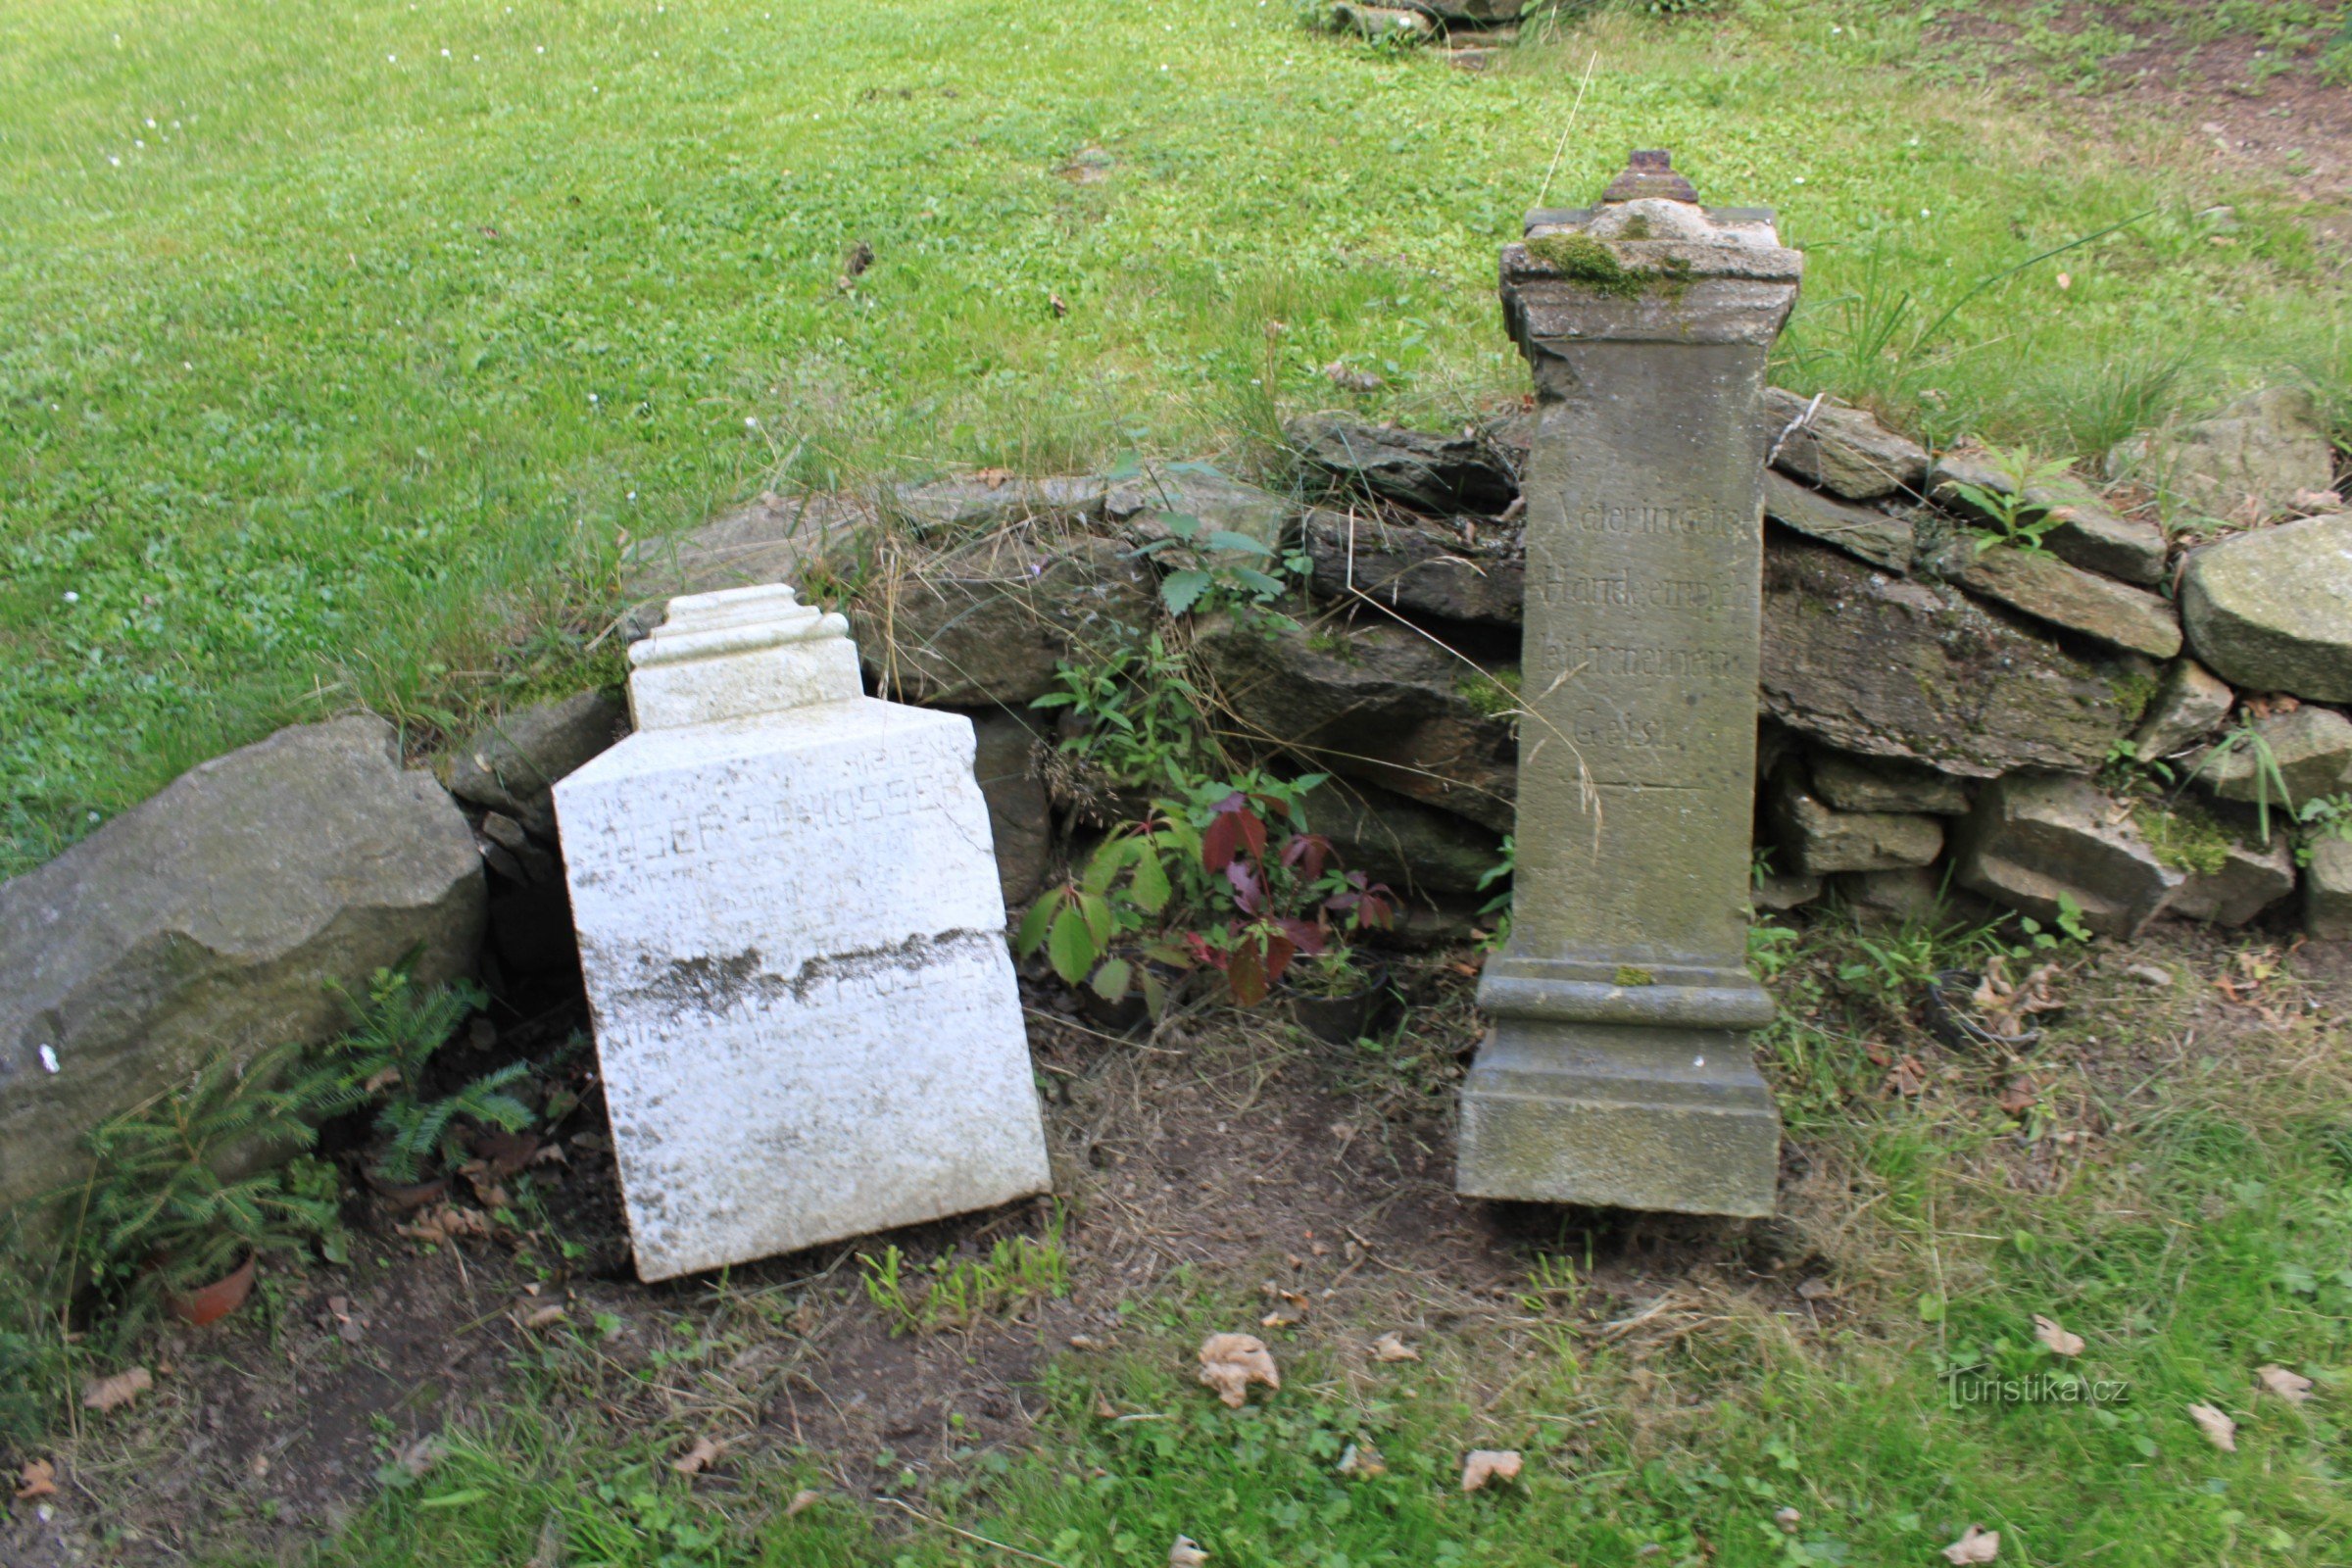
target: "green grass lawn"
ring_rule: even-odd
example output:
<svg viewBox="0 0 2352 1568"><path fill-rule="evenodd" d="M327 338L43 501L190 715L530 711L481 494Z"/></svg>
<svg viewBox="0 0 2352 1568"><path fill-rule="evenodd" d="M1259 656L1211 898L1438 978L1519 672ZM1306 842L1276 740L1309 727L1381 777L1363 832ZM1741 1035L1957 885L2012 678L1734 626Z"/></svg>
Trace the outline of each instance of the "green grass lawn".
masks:
<svg viewBox="0 0 2352 1568"><path fill-rule="evenodd" d="M1170 453L1229 449L1284 411L1342 401L1409 417L1452 417L1522 384L1493 302L1494 255L1546 182L1554 199L1588 197L1634 144L1671 145L1711 201L1777 203L1812 269L1782 376L1869 398L1928 435L1984 432L2089 452L2174 403L2298 368L2333 398L2347 361L2334 276L2285 205L2207 178L2167 127L2089 138L2038 109L1921 79L1932 59L1910 6L1750 0L1722 21L1547 24L1491 74L1307 34L1288 0L883 0L843 10L767 0L370 4L17 2L0 9L0 871L23 869L196 760L287 721L365 703L421 725L589 678L617 551L770 481L841 482L959 463L1060 468L1135 444ZM1980 294L1926 342L1918 335L1975 283L2052 246L2136 217L2135 225ZM1384 392L1342 396L1321 373L1334 361L1383 376ZM851 289L837 286L844 250L863 240L876 260ZM2234 233L2194 215L2230 202Z"/></svg>

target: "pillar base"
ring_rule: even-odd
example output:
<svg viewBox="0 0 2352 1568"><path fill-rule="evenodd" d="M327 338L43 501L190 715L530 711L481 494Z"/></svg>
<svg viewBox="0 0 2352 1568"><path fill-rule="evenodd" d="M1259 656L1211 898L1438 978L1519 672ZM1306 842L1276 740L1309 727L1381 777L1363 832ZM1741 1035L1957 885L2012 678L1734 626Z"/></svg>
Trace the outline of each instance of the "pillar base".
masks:
<svg viewBox="0 0 2352 1568"><path fill-rule="evenodd" d="M1778 1175L1780 1125L1770 1091L1752 1064L1750 1037L1742 1031L1559 1022L1505 1017L1482 1044L1461 1094L1456 1187L1462 1196L1740 1217L1772 1215Z"/></svg>

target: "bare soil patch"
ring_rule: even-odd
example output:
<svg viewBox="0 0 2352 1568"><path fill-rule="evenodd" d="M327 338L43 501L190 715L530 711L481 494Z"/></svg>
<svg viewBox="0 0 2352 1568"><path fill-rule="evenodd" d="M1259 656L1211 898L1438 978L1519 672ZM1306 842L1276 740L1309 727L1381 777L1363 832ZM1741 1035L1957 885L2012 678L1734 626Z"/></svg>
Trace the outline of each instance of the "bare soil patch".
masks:
<svg viewBox="0 0 2352 1568"><path fill-rule="evenodd" d="M1165 1339L1168 1302L1210 1300L1287 1358L1312 1347L1349 1383L1369 1375L1375 1338L1394 1330L1473 1398L1501 1398L1545 1322L1527 1307L1532 1258L1554 1250L1577 1257L1588 1335L1663 1344L1727 1310L1769 1313L1800 1335L1826 1334L1858 1309L1824 1282L1864 1265L1848 1231L1867 1196L1834 1156L1788 1140L1781 1220L1750 1224L1467 1202L1451 1192L1453 1089L1477 1032L1467 956L1455 952L1401 968L1413 1024L1382 1052L1313 1043L1289 1028L1221 1011L1174 1021L1147 1040L1112 1039L1066 1014L1056 993L1031 988L1031 1044L1047 1098L1069 1293L963 1330L903 1334L866 1298L860 1256L897 1245L911 1264L983 1255L998 1237L1045 1232L1056 1206L1029 1202L667 1286L643 1287L630 1276L601 1106L592 1092L561 1132L569 1163L535 1171L541 1201L496 1236L426 1246L396 1231L413 1217L374 1207L362 1218L351 1268L270 1280L257 1306L212 1331L171 1330L149 1348L156 1387L127 1412L85 1418L54 1450L61 1490L44 1519L21 1502L0 1529L0 1560L34 1568L92 1560L172 1562L228 1540L281 1551L332 1529L410 1463L428 1466L434 1437L526 1396L560 1420L568 1408L663 1434L682 1454L699 1436L724 1442L724 1468L771 1462L814 1466L853 1495L883 1492L904 1472L953 1469L973 1449L1025 1442L1048 1359L1108 1357ZM2102 1153L2117 1106L2191 1054L2289 1052L2309 1019L2352 1008L2352 948L2169 927L2131 949L2100 953L2069 981L2075 1013L2098 1025L2024 1070L2040 1081L2042 1123L1987 1154L1987 1178L2036 1187ZM2011 1086L2016 1064L1963 1058L1936 1046L1914 1014L1866 1024L1871 1059L1917 1059L1917 1086L1891 1067L1881 1097L1993 1097ZM2178 982L2162 992L2127 972L2133 963L2164 966Z"/></svg>

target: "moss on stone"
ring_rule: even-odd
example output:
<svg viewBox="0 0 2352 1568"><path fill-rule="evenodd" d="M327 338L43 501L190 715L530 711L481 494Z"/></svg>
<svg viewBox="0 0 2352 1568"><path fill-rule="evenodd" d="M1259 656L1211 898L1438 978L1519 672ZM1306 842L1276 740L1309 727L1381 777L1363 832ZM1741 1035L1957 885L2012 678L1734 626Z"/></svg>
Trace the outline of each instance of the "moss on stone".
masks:
<svg viewBox="0 0 2352 1568"><path fill-rule="evenodd" d="M1601 295L1623 298L1638 297L1646 283L1645 273L1626 268L1607 245L1583 233L1564 232L1539 236L1526 241L1527 252L1565 276L1583 283Z"/></svg>
<svg viewBox="0 0 2352 1568"><path fill-rule="evenodd" d="M2132 818L2149 849L2161 863L2174 868L2208 875L2220 872L2227 863L2229 851L2238 838L2227 824L2192 802L2182 801L2168 808L2144 805Z"/></svg>
<svg viewBox="0 0 2352 1568"><path fill-rule="evenodd" d="M2136 723L2154 700L2159 690L2159 681L2154 675L2144 671L2134 670L2113 679L2111 683L2118 705L2128 721Z"/></svg>
<svg viewBox="0 0 2352 1568"><path fill-rule="evenodd" d="M1464 676L1457 682L1457 691L1467 704L1484 718L1502 718L1516 715L1521 706L1521 672L1512 666Z"/></svg>
<svg viewBox="0 0 2352 1568"><path fill-rule="evenodd" d="M1648 969L1631 965L1621 965L1616 968L1614 978L1619 987L1647 987L1656 984L1655 977Z"/></svg>

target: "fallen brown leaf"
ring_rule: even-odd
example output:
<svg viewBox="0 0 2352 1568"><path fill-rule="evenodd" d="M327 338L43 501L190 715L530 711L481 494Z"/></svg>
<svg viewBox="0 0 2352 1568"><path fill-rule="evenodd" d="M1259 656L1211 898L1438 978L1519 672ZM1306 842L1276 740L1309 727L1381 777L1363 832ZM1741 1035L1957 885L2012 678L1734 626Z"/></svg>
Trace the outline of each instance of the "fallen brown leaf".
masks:
<svg viewBox="0 0 2352 1568"><path fill-rule="evenodd" d="M803 1489L795 1493L784 1511L786 1518L795 1517L815 1504L821 1499L821 1494L811 1489Z"/></svg>
<svg viewBox="0 0 2352 1568"><path fill-rule="evenodd" d="M1200 1568L1206 1562L1209 1552L1189 1538L1180 1534L1175 1537L1168 1553L1169 1568Z"/></svg>
<svg viewBox="0 0 2352 1568"><path fill-rule="evenodd" d="M427 1244L443 1244L462 1236L487 1239L493 1232L488 1217L478 1210L455 1204L445 1204L428 1212L413 1224L395 1227L396 1234Z"/></svg>
<svg viewBox="0 0 2352 1568"><path fill-rule="evenodd" d="M521 1326L528 1331L542 1330L564 1322L567 1316L565 1308L560 1304L548 1304L538 1308L521 1320Z"/></svg>
<svg viewBox="0 0 2352 1568"><path fill-rule="evenodd" d="M84 1386L81 1398L82 1407L96 1411L109 1411L129 1403L153 1386L152 1374L147 1367L137 1366L105 1378L92 1380Z"/></svg>
<svg viewBox="0 0 2352 1568"><path fill-rule="evenodd" d="M2082 1354L2086 1343L2080 1337L2068 1331L2053 1319L2036 1313L2034 1317L2035 1339L2056 1355L2069 1357Z"/></svg>
<svg viewBox="0 0 2352 1568"><path fill-rule="evenodd" d="M2257 1369L2257 1377L2265 1389L2294 1403L2304 1403L2311 1397L2314 1385L2311 1379L2275 1364L2267 1364Z"/></svg>
<svg viewBox="0 0 2352 1568"><path fill-rule="evenodd" d="M1387 1474L1385 1457L1375 1445L1367 1440L1349 1444L1335 1468L1339 1475L1371 1479Z"/></svg>
<svg viewBox="0 0 2352 1568"><path fill-rule="evenodd" d="M2000 1539L1998 1531L1984 1531L1973 1523L1966 1528L1961 1539L1942 1548L1942 1554L1948 1562L1963 1568L1967 1565L1991 1563L1997 1556Z"/></svg>
<svg viewBox="0 0 2352 1568"><path fill-rule="evenodd" d="M2236 1452L2234 1437L2236 1423L2218 1407L2201 1402L2188 1405L2186 1409L2205 1436L2217 1448L2227 1452Z"/></svg>
<svg viewBox="0 0 2352 1568"><path fill-rule="evenodd" d="M1199 1381L1214 1390L1227 1407L1240 1408L1246 1401L1248 1385L1259 1383L1274 1391L1281 1387L1278 1370L1266 1346L1254 1336L1227 1333L1208 1336L1198 1351L1200 1364Z"/></svg>
<svg viewBox="0 0 2352 1568"><path fill-rule="evenodd" d="M1099 1393L1095 1402L1095 1413L1098 1419L1106 1421L1116 1419L1118 1412L1115 1406L1106 1396Z"/></svg>
<svg viewBox="0 0 2352 1568"><path fill-rule="evenodd" d="M1996 1101L1997 1107L2006 1114L2019 1117L2034 1106L2038 1097L2038 1090L2030 1076L2021 1074L2011 1078Z"/></svg>
<svg viewBox="0 0 2352 1568"><path fill-rule="evenodd" d="M1521 1473L1523 1462L1520 1450L1472 1450L1466 1455L1460 1489L1465 1493L1481 1491L1492 1482L1514 1482Z"/></svg>
<svg viewBox="0 0 2352 1568"><path fill-rule="evenodd" d="M400 1450L395 1461L406 1474L415 1479L420 1479L432 1469L444 1455L445 1447L437 1434L429 1434L417 1439Z"/></svg>
<svg viewBox="0 0 2352 1568"><path fill-rule="evenodd" d="M1380 1362L1417 1361L1421 1359L1418 1352L1405 1344L1397 1332L1393 1331L1381 1336L1371 1347L1373 1358Z"/></svg>
<svg viewBox="0 0 2352 1568"><path fill-rule="evenodd" d="M708 1436L698 1438L687 1453L671 1461L671 1468L679 1474L690 1476L703 1472L719 1459L723 1450L722 1445Z"/></svg>
<svg viewBox="0 0 2352 1568"><path fill-rule="evenodd" d="M31 1500L55 1494L57 1491L54 1464L48 1460L30 1460L24 1464L20 1473L20 1484L15 1493L17 1500Z"/></svg>
<svg viewBox="0 0 2352 1568"><path fill-rule="evenodd" d="M1923 1093L1927 1083L1927 1072L1915 1055L1906 1054L1897 1060L1888 1078L1888 1087L1895 1093L1906 1098L1915 1097Z"/></svg>

